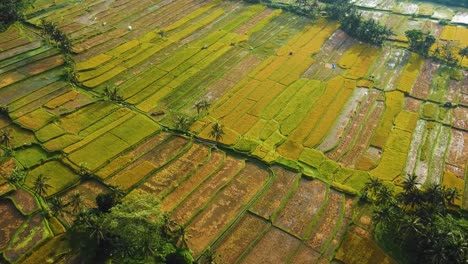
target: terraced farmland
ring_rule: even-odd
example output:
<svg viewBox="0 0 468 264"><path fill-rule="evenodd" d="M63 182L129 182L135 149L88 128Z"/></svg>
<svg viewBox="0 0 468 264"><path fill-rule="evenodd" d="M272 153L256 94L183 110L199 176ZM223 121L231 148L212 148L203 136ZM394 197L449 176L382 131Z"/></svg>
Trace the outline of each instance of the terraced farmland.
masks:
<svg viewBox="0 0 468 264"><path fill-rule="evenodd" d="M370 177L378 177L398 190L407 174L417 174L422 184L438 183L459 189L461 195L454 203L462 210L468 210L468 131L468 59L457 55L462 67L455 69L408 51L404 31L409 28L428 29L437 37L436 47L450 42L455 53L468 44L468 29L462 15L467 9L456 9L451 16L441 14L450 9L428 4L416 5L417 9L390 1L356 1L364 16L377 18L397 33L380 48L361 43L339 29L339 24L320 18L316 21L277 9L231 1L98 0L68 1L39 0L27 12L26 24L16 24L0 34L0 107L0 130L8 134L8 142L2 141L0 165L0 262L25 263L66 262L72 259L63 235L73 222L75 214L50 214L50 204L58 197L69 204L75 194L83 195L82 209L94 207L96 196L117 186L126 193L148 193L161 199L161 208L187 231L187 244L196 259L212 249L220 263L327 263L334 261L357 264L361 260L395 263L372 241L370 217L357 203L357 194ZM38 30L42 19L53 22L70 37L73 44L72 64L55 47L42 39ZM212 136L213 124L222 124L224 134L218 140ZM35 182L44 177L50 187L38 192ZM106 92L115 88L121 100L112 100ZM68 81L66 76L71 67L76 74L75 82ZM182 117L190 122L185 130L177 126ZM209 103L205 110L193 107L202 100ZM441 18L451 20L455 24L444 26L438 23ZM364 246L368 251L362 254L355 253ZM24 176L24 180L12 180Z"/></svg>

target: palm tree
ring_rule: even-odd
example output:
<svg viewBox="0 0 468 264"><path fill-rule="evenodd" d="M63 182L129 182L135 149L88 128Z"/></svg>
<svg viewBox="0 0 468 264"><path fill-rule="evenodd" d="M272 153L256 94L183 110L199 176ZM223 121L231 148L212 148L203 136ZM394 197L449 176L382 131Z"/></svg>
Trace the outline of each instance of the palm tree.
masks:
<svg viewBox="0 0 468 264"><path fill-rule="evenodd" d="M178 228L175 233L176 237L176 241L175 245L180 248L184 249L188 249L187 238L187 233L185 228L183 225L177 224L178 226Z"/></svg>
<svg viewBox="0 0 468 264"><path fill-rule="evenodd" d="M404 179L403 184L403 188L405 193L411 193L413 192L417 189L418 183L417 179L419 177L414 174L410 174Z"/></svg>
<svg viewBox="0 0 468 264"><path fill-rule="evenodd" d="M406 205L404 206L409 205L413 206L417 204L420 200L420 192L417 186L418 186L419 182L417 180L417 176L413 174L411 174L406 177L403 182L403 192L398 195L398 198Z"/></svg>
<svg viewBox="0 0 468 264"><path fill-rule="evenodd" d="M215 264L216 262L216 256L214 251L213 251L210 246L200 257L199 263L204 264Z"/></svg>
<svg viewBox="0 0 468 264"><path fill-rule="evenodd" d="M119 94L119 92L115 86L113 89L106 87L103 94L104 97L111 101L117 102L121 102L123 101L123 97Z"/></svg>
<svg viewBox="0 0 468 264"><path fill-rule="evenodd" d="M49 202L50 204L50 208L54 216L62 216L65 211L65 209L66 205L60 197L52 197Z"/></svg>
<svg viewBox="0 0 468 264"><path fill-rule="evenodd" d="M51 185L47 184L47 181L51 179L50 178L42 175L41 173L36 179L34 182L32 190L38 195L41 196L45 195L48 189L52 187Z"/></svg>
<svg viewBox="0 0 468 264"><path fill-rule="evenodd" d="M120 187L112 185L108 185L108 187L113 198L117 203L120 203L120 201L125 195L125 191L123 191Z"/></svg>
<svg viewBox="0 0 468 264"><path fill-rule="evenodd" d="M4 145L5 147L10 148L11 146L11 142L13 138L10 131L5 129L0 131L0 144Z"/></svg>
<svg viewBox="0 0 468 264"><path fill-rule="evenodd" d="M445 200L448 204L453 205L455 201L460 195L460 194L457 188L448 188L444 190L444 196Z"/></svg>
<svg viewBox="0 0 468 264"><path fill-rule="evenodd" d="M210 133L210 136L216 140L217 141L218 141L222 138L225 133L223 129L223 125L218 124L220 123L215 123L212 127L212 129Z"/></svg>
<svg viewBox="0 0 468 264"><path fill-rule="evenodd" d="M387 187L383 185L382 186L378 191L376 195L377 201L379 203L388 203L392 198L393 200L393 192Z"/></svg>
<svg viewBox="0 0 468 264"><path fill-rule="evenodd" d="M87 217L84 221L85 227L89 235L89 238L96 241L97 245L100 245L105 239L105 229L101 221L98 220L96 216L92 215L93 216Z"/></svg>
<svg viewBox="0 0 468 264"><path fill-rule="evenodd" d="M184 131L187 130L188 126L189 126L190 122L185 116L182 116L178 115L175 120L175 128L178 130Z"/></svg>
<svg viewBox="0 0 468 264"><path fill-rule="evenodd" d="M208 108L209 108L211 104L209 103L207 99L202 99L198 101L197 101L194 106L194 109L195 107L197 111L197 115L199 115L202 110L208 110Z"/></svg>
<svg viewBox="0 0 468 264"><path fill-rule="evenodd" d="M82 195L78 192L76 192L72 194L70 200L67 204L67 206L71 206L71 211L74 213L78 213L81 209L82 204L83 200Z"/></svg>
<svg viewBox="0 0 468 264"><path fill-rule="evenodd" d="M373 198L375 198L375 197L379 191L383 186L383 184L382 180L379 179L374 177L371 177L368 182L367 181L362 191L369 192L368 194L370 194L374 196Z"/></svg>
<svg viewBox="0 0 468 264"><path fill-rule="evenodd" d="M468 46L465 47L459 50L459 54L461 57L460 64L461 64L463 60L467 55L468 57Z"/></svg>

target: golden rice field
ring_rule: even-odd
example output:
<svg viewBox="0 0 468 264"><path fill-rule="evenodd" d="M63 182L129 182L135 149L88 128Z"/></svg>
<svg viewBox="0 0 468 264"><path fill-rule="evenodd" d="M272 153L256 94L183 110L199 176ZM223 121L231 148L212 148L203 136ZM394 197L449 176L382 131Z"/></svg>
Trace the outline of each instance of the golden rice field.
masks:
<svg viewBox="0 0 468 264"><path fill-rule="evenodd" d="M403 29L410 25L433 32L439 44L452 43L455 52L468 44L468 28L457 25L443 26L429 19L436 12L431 5L419 5L419 18L406 17L404 5L380 14L381 21L398 33L380 48L361 43L339 29L339 25L322 18L315 21L284 11L236 1L88 0L79 1L39 0L27 13L28 26L16 24L0 34L0 105L8 108L9 114L0 113L0 130L11 133L10 145L0 147L0 263L67 263L70 259L63 235L75 218L70 215L42 217L48 201L57 196L67 201L76 193L84 194L83 207L94 208L96 195L116 185L128 193L141 192L158 196L164 212L187 229L189 247L196 259L209 249L215 251L221 263L370 263L396 263L374 243L370 234L370 218L357 203L357 194L370 177L376 177L399 189L406 174L417 174L422 184L437 183L458 189L461 195L454 203L462 210L468 210L468 59L459 57L461 68L456 71L408 51ZM66 80L64 70L70 66L57 48L42 40L36 27L42 19L56 23L72 40L76 84ZM50 187L41 196L33 191L34 180L47 176ZM7 180L15 169L27 172L24 182L13 184ZM116 89L123 101L110 101L104 94L107 88ZM215 123L222 125L224 134L218 139L211 135ZM190 121L182 133L176 125L181 116ZM79 174L83 167L95 176L86 179ZM204 100L210 104L206 109L196 109L195 104ZM358 0L360 6L381 9L382 0L370 7ZM365 11L364 16L376 15Z"/></svg>

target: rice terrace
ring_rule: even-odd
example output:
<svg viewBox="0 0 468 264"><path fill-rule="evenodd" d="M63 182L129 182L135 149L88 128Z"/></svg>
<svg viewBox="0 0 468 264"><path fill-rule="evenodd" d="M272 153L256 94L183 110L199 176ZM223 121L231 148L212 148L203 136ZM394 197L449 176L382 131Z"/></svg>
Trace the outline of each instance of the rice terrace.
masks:
<svg viewBox="0 0 468 264"><path fill-rule="evenodd" d="M325 263L468 263L468 0L458 0L40 0L0 0L0 263Z"/></svg>

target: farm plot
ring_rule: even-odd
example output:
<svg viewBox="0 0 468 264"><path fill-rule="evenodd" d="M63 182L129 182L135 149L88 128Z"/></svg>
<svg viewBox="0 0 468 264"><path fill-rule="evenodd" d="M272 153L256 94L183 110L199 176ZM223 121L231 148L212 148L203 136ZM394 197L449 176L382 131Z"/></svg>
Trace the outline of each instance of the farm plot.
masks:
<svg viewBox="0 0 468 264"><path fill-rule="evenodd" d="M38 208L37 202L33 195L29 192L26 190L21 188L16 190L13 194L8 197L15 205L20 212L24 215L29 215L36 211Z"/></svg>
<svg viewBox="0 0 468 264"><path fill-rule="evenodd" d="M189 149L175 160L156 172L150 176L140 188L141 190L164 197L164 195L170 192L184 180L192 174L193 174L197 167L205 162L208 154L208 148L194 143ZM140 179L139 175L126 176L128 178L133 178ZM138 168L135 168L135 172L138 173ZM127 185L122 187L126 189ZM158 167L154 166L153 170ZM141 174L145 177L145 173Z"/></svg>
<svg viewBox="0 0 468 264"><path fill-rule="evenodd" d="M188 233L191 238L188 242L190 248L194 251L194 255L197 256L211 243L228 227L230 222L244 210L244 206L249 204L255 196L264 186L269 179L269 172L258 166L252 163L246 163L245 169L241 172L223 189L217 194L206 208L202 211L187 225Z"/></svg>
<svg viewBox="0 0 468 264"><path fill-rule="evenodd" d="M97 207L96 198L99 194L107 192L108 188L104 185L97 181L93 180L88 180L80 183L80 184L69 189L65 192L59 195L65 204L69 204L73 197L79 195L81 200L80 204L75 207L68 209L71 213L65 213L62 217L67 223L71 225L75 217L74 213L78 212L85 208L93 208Z"/></svg>
<svg viewBox="0 0 468 264"><path fill-rule="evenodd" d="M69 154L67 159L78 166L81 164L86 164L87 168L94 171L108 161L138 142L159 131L160 127L150 119L141 115L134 115L123 123L109 130L105 129L98 130L94 135L92 134L83 140L68 147L64 151ZM136 127L140 127L138 131L133 130Z"/></svg>
<svg viewBox="0 0 468 264"><path fill-rule="evenodd" d="M61 161L52 160L30 170L26 178L25 183L29 188L33 188L35 180L39 177L46 177L49 179L47 182L51 187L46 190L42 195L46 197L50 196L63 190L71 186L79 181L79 176L77 175L67 167L60 162Z"/></svg>
<svg viewBox="0 0 468 264"><path fill-rule="evenodd" d="M377 90L370 90L360 102L359 108L355 112L354 116L352 116L346 126L342 131L343 135L339 137L339 140L330 142L336 142L336 145L328 143L330 147L334 147L331 151L326 152L326 156L332 160L336 160L345 165L352 168L357 166L357 163L368 148L372 135L376 128L379 120L384 110L383 103L377 100L383 95ZM319 149L323 149L328 146L323 144L319 146Z"/></svg>
<svg viewBox="0 0 468 264"><path fill-rule="evenodd" d="M22 215L19 210L17 210L12 202L3 198L0 202L0 211L2 216L0 219L0 223L2 227L0 230L0 250L4 250L8 245L13 238L17 229L25 222L25 218Z"/></svg>
<svg viewBox="0 0 468 264"><path fill-rule="evenodd" d="M113 176L107 179L106 182L110 184L116 185L126 190L130 188L147 176L151 175L155 170L172 161L182 153L184 153L191 144L191 142L179 137L173 137L156 146L146 153L140 158L126 167L119 171Z"/></svg>
<svg viewBox="0 0 468 264"><path fill-rule="evenodd" d="M410 148L412 135L415 128L418 117L417 113L401 111L395 119L395 127L391 130L386 143L385 144L385 148L380 162L376 168L370 171L371 175L389 181L393 181L402 175Z"/></svg>
<svg viewBox="0 0 468 264"><path fill-rule="evenodd" d="M300 238L307 236L310 231L311 226L310 225L314 218L320 215L320 211L324 204L326 204L328 198L327 185L319 181L310 181L303 179L300 182L297 190L288 201L288 202L278 215L274 222L276 225ZM307 207L303 208L305 204Z"/></svg>
<svg viewBox="0 0 468 264"><path fill-rule="evenodd" d="M37 213L29 218L17 231L14 238L11 241L9 245L3 252L6 259L12 262L15 262L21 259L30 250L35 246L39 244L49 237L51 236L50 231L49 231L44 219Z"/></svg>

